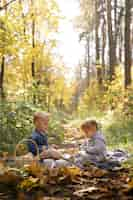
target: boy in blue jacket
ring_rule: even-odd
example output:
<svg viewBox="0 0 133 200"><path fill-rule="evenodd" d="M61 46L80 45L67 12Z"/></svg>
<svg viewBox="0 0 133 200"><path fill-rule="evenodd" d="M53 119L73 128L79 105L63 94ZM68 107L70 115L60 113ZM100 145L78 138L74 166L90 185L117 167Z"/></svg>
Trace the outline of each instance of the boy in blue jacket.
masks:
<svg viewBox="0 0 133 200"><path fill-rule="evenodd" d="M37 112L34 114L33 123L34 121L35 130L33 131L31 136L30 139L34 141L37 145L39 151L40 157L43 163L49 167L53 166L62 165L64 165L63 166L67 164L63 159L62 161L62 156L60 152L55 149L53 148L55 147L50 147L48 143L48 138L47 134L49 121L50 115L49 113L43 112ZM35 144L31 142L29 142L28 145L29 152L33 154L35 157L37 154L37 150Z"/></svg>
<svg viewBox="0 0 133 200"><path fill-rule="evenodd" d="M47 151L48 147L48 139L47 134L49 119L50 115L49 113L41 112L36 112L34 115L33 121L35 126L35 130L33 131L30 139L32 139L37 144L39 151L40 155L46 148ZM30 152L35 156L37 155L37 151L36 146L32 143L30 142L28 146L29 148L29 152Z"/></svg>

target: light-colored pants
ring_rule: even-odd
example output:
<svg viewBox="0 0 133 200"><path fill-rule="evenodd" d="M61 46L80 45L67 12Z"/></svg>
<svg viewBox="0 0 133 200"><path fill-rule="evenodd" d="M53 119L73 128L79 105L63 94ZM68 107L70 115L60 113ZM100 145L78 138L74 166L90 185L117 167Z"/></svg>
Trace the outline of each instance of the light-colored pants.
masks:
<svg viewBox="0 0 133 200"><path fill-rule="evenodd" d="M44 159L43 162L46 167L51 168L57 168L71 166L71 165L68 161L61 159L57 160L51 159Z"/></svg>

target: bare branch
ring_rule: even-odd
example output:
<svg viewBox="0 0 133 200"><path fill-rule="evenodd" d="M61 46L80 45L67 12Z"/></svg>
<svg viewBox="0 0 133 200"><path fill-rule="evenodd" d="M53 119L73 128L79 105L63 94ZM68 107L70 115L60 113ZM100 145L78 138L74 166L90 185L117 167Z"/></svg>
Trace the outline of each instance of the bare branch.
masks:
<svg viewBox="0 0 133 200"><path fill-rule="evenodd" d="M4 6L0 7L0 11L5 9L12 3L16 1L17 0L11 0L11 1L5 4Z"/></svg>

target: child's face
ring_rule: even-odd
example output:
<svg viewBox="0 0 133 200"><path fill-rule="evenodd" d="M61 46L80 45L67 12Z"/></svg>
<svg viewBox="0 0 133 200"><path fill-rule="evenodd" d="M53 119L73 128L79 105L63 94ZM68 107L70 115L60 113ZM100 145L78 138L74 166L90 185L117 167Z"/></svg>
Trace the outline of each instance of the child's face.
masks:
<svg viewBox="0 0 133 200"><path fill-rule="evenodd" d="M95 136L96 130L97 130L95 126L89 126L91 127L87 127L83 129L83 130L85 134L85 136L91 138L94 134Z"/></svg>
<svg viewBox="0 0 133 200"><path fill-rule="evenodd" d="M44 132L48 130L49 118L38 118L35 123L36 128L40 131Z"/></svg>

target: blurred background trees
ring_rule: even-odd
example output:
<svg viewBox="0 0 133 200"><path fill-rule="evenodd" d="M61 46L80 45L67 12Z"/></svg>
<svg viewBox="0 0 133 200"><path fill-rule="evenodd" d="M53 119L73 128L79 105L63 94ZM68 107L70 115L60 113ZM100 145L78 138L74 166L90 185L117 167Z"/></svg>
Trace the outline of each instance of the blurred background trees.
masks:
<svg viewBox="0 0 133 200"><path fill-rule="evenodd" d="M99 84L102 84L102 80L107 80L107 79L111 81L115 79L115 71L118 65L125 64L124 68L126 73L127 68L132 65L132 26L133 22L132 17L132 2L123 0L110 0L112 1L104 0L94 0L96 1L88 0L80 0L81 14L78 18L77 27L81 27L79 29L81 36L81 38L86 40L86 44L87 42L90 47L89 49L94 52L90 59L90 63L96 66L97 64L97 77ZM125 88L126 87L131 85L131 69L130 71L127 77L125 72ZM90 43L88 41L88 34L92 39ZM128 78L130 81L126 81ZM79 23L80 20L80 25Z"/></svg>
<svg viewBox="0 0 133 200"><path fill-rule="evenodd" d="M57 0L1 0L0 3L0 127L0 136L4 146L7 143L15 143L30 132L32 126L32 113L39 109L48 111L54 113L55 118L50 128L51 132L53 126L60 134L64 133L61 127L61 123L65 123L74 116L83 118L94 115L102 117L108 115L109 112L113 113L112 120L117 121L126 122L132 129L131 120L133 113L133 87L132 78L133 74L132 70L133 54L133 5L132 0L79 0L80 14L76 18L74 22L79 38L79 42L84 48L84 55L75 68L75 72L68 72L68 66L64 62L60 55L57 54L56 50L58 47L58 38L60 21L63 17L60 12L59 6ZM69 73L73 75L73 79L69 79ZM12 137L16 138L12 142ZM118 127L115 129L117 133Z"/></svg>
<svg viewBox="0 0 133 200"><path fill-rule="evenodd" d="M80 4L80 14L76 20L76 27L79 32L81 44L85 45L86 50L85 51L84 58L80 67L80 74L83 74L75 93L77 93L80 98L78 98L78 103L75 101L79 115L84 118L87 116L97 116L102 121L104 125L107 124L105 132L107 132L109 137L110 142L118 144L123 137L123 141L132 141L133 137L132 132L132 125L131 125L133 110L133 82L132 84L133 74L132 68L133 60L133 49L132 51L133 43L133 4L131 0L79 0ZM84 89L80 91L81 86Z"/></svg>

